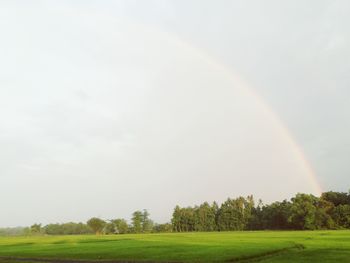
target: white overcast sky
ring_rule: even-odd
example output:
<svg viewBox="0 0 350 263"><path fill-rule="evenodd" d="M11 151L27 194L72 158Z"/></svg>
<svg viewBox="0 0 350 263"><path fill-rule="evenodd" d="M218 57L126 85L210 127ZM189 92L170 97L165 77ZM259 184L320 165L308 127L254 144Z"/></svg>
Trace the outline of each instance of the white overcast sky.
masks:
<svg viewBox="0 0 350 263"><path fill-rule="evenodd" d="M174 205L192 205L204 201L222 201L228 197L252 194L267 201L288 198L297 192L316 192L304 161L294 146L299 145L314 170L320 184L324 190L348 191L350 187L350 62L350 1L344 1L143 1L16 1L0 1L0 190L1 226L27 225L37 222L83 221L95 215L107 219L119 217L129 218L133 210L147 208L157 222L169 221ZM295 142L284 132L287 127ZM231 77L238 75L242 83Z"/></svg>

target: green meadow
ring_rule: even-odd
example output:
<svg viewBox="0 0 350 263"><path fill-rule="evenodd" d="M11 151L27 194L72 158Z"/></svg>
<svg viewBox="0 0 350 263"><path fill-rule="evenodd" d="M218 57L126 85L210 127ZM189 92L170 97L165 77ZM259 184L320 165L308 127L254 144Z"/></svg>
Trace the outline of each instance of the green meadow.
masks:
<svg viewBox="0 0 350 263"><path fill-rule="evenodd" d="M258 231L236 232L178 233L110 235L48 236L9 237L0 237L0 262L58 262L70 262L75 262L79 260L88 261L105 261L124 262L128 261L169 262L350 262L350 230L339 231Z"/></svg>

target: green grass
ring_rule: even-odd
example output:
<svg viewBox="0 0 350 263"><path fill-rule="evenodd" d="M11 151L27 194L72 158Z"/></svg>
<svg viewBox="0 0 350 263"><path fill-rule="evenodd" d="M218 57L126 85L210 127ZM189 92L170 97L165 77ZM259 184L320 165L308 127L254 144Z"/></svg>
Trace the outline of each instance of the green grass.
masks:
<svg viewBox="0 0 350 263"><path fill-rule="evenodd" d="M350 262L350 231L274 231L203 233L140 234L134 235L86 236L48 236L26 237L0 237L0 257L10 256L27 258L64 259L103 260L165 261L182 262L292 262ZM2 263L10 261L3 260Z"/></svg>

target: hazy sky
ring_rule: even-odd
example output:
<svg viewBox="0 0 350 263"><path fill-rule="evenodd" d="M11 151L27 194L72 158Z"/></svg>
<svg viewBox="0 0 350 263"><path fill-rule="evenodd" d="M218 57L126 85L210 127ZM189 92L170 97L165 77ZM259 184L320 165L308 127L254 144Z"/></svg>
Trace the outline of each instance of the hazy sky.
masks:
<svg viewBox="0 0 350 263"><path fill-rule="evenodd" d="M147 208L156 221L169 221L174 205L192 205L204 201L223 201L226 197L252 194L267 201L288 198L297 192L319 193L317 183L325 190L349 191L350 185L350 32L350 1L162 1L0 1L0 138L1 226L27 225L38 222L84 221L93 215L107 219L119 217L129 218L133 210Z"/></svg>

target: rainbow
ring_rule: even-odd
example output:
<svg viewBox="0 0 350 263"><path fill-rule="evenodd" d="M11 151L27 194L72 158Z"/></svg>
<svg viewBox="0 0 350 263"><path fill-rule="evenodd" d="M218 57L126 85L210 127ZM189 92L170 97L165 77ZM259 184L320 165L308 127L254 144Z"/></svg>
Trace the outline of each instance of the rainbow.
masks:
<svg viewBox="0 0 350 263"><path fill-rule="evenodd" d="M314 170L310 162L306 156L301 146L297 142L289 130L279 117L273 110L253 88L244 81L227 66L220 62L216 60L204 51L186 42L175 35L165 32L157 31L161 34L166 35L168 39L175 41L177 45L195 54L203 60L214 68L223 73L232 83L237 85L240 88L246 90L244 91L254 98L277 125L278 131L281 136L297 158L299 162L302 166L307 176L307 180L308 180L313 190L313 193L319 196L323 190Z"/></svg>
<svg viewBox="0 0 350 263"><path fill-rule="evenodd" d="M210 66L219 71L231 82L255 99L268 116L270 116L276 125L276 128L286 144L291 150L296 157L298 162L302 167L306 175L306 179L313 189L313 194L319 195L323 192L321 185L311 164L303 150L284 123L274 111L254 89L229 67L209 55L206 51L194 46L180 38L175 34L159 30L159 28L152 27L132 21L123 16L122 21L141 30L151 32L160 35L181 48L193 54L210 65ZM105 20L107 19L112 23L118 22L120 18L117 18L110 15L88 12L84 12L79 15L93 15ZM71 10L65 10L65 15L77 15Z"/></svg>

